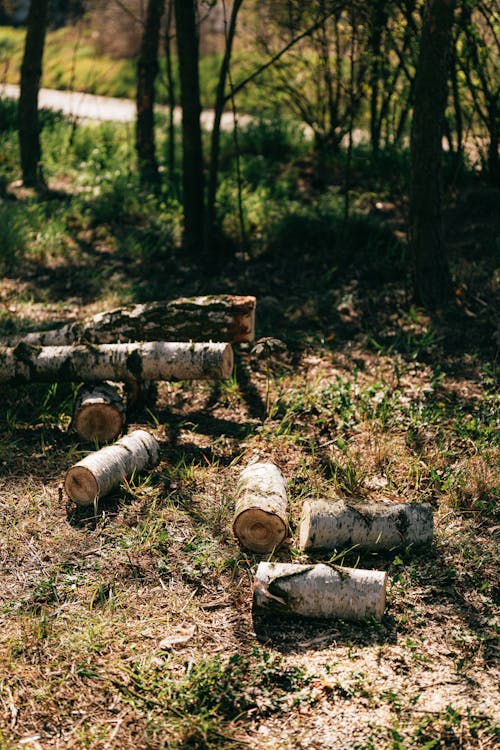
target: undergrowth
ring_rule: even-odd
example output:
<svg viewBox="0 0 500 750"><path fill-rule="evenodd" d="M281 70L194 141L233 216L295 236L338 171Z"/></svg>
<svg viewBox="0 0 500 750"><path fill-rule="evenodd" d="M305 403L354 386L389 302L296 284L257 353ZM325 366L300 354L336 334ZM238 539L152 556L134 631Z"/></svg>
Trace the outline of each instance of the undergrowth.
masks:
<svg viewBox="0 0 500 750"><path fill-rule="evenodd" d="M18 174L15 105L0 101L0 331L5 341L24 331L49 327L128 302L219 292L257 295L257 342L235 348L235 370L227 383L160 383L157 400L129 424L152 430L161 443L161 465L147 476L134 476L95 508L67 507L59 489L68 467L91 451L69 429L75 385L43 384L4 388L0 424L0 619L1 746L120 748L298 747L369 748L476 748L494 738L498 501L498 401L495 345L496 285L494 254L498 233L494 194L470 173L454 190L446 213L458 308L448 316L430 316L411 302L405 232L406 153L384 152L375 171L363 148L355 149L347 215L344 153L326 158L320 171L309 142L292 122L259 121L239 130L246 245L236 215L235 140L223 135L218 208L227 247L211 266L185 257L180 247L181 211L178 180L165 173L165 142L158 140L163 184L155 194L140 188L134 166L132 129L117 125L77 126L47 112L43 116L43 147L49 191L23 194L11 187ZM288 482L291 542L270 558L302 562L309 559L294 543L304 499L334 497L430 502L435 516L435 542L425 552L410 546L391 551L331 550L331 562L388 571L387 611L380 623L261 621L251 611L251 588L258 557L237 546L231 530L235 484L241 468L255 455L278 462Z"/></svg>

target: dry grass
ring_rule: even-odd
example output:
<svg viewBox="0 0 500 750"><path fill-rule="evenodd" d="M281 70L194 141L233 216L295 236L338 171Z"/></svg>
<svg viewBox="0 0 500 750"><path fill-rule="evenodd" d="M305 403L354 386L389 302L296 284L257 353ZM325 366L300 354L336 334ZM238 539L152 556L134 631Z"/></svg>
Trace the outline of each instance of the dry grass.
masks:
<svg viewBox="0 0 500 750"><path fill-rule="evenodd" d="M475 279L461 297L470 314L432 320L406 303L403 277L396 278L372 245L339 274L328 251L291 247L299 216L273 251L228 260L222 270L188 267L166 233L147 202L134 192L132 207L123 204L124 187L116 181L103 199L67 198L62 210L57 199L15 205L30 219L12 234L13 258L0 284L0 324L3 335L94 313L118 302L219 291L256 294L259 346L238 349L234 376L225 384L160 383L157 403L133 422L154 432L162 445L159 468L128 483L95 510L79 511L61 501L59 488L66 469L93 446L80 445L69 431L73 387L53 384L3 388L0 429L0 749L155 750L212 748L390 750L494 748L498 708L497 629L498 445L498 400L491 333L495 303L489 264L477 259ZM304 498L337 496L430 502L435 512L436 538L430 549L403 548L385 554L333 551L337 561L387 570L390 582L386 612L381 623L305 622L251 617L251 586L258 557L243 551L232 538L231 525L235 483L242 466L255 454L277 461L289 482L292 543L275 553L278 560L303 560L293 541ZM316 226L304 215L305 234ZM1 204L14 212L14 201Z"/></svg>

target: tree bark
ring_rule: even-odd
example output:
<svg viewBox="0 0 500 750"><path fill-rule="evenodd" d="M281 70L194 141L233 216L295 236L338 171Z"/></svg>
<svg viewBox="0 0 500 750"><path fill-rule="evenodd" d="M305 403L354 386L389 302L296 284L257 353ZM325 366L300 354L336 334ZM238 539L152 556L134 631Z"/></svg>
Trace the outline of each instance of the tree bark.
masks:
<svg viewBox="0 0 500 750"><path fill-rule="evenodd" d="M82 385L75 397L72 422L71 426L83 441L95 441L103 443L115 440L122 431L125 421L125 407L124 400L117 385L106 382L90 386Z"/></svg>
<svg viewBox="0 0 500 750"><path fill-rule="evenodd" d="M448 60L451 45L455 0L426 0L422 33L415 82L414 108L411 135L410 233L410 241L413 257L414 290L417 301L430 309L438 308L452 299L453 290L442 233L441 206L441 172L443 123L447 94Z"/></svg>
<svg viewBox="0 0 500 750"><path fill-rule="evenodd" d="M137 110L136 133L136 147L140 180L145 185L158 183L159 179L158 166L156 156L154 118L155 83L158 72L158 52L160 33L161 19L164 9L164 0L148 0L145 23L137 69L137 80L136 103Z"/></svg>
<svg viewBox="0 0 500 750"><path fill-rule="evenodd" d="M255 339L255 316L256 298L251 296L214 295L200 297L182 298L168 302L154 302L117 308L53 330L30 333L11 343L23 342L28 344L46 346L61 346L82 343L102 344L135 341L157 341L182 340L207 341L212 340L231 343L250 342Z"/></svg>
<svg viewBox="0 0 500 750"><path fill-rule="evenodd" d="M305 550L328 550L354 546L374 550L388 550L404 545L412 544L417 545L431 542L433 535L433 517L431 505L421 503L371 503L361 502L349 504L342 500L307 500L303 506L299 536L299 546Z"/></svg>
<svg viewBox="0 0 500 750"><path fill-rule="evenodd" d="M237 18L243 0L235 0L232 7L229 25L226 36L225 50L219 74L214 111L214 121L211 136L210 162L208 180L206 216L206 247L210 248L216 224L216 201L220 144L220 126L226 100L225 93L225 88L230 65Z"/></svg>
<svg viewBox="0 0 500 750"><path fill-rule="evenodd" d="M164 45L166 66L167 88L168 106L169 110L168 117L168 175L170 183L173 184L175 172L175 106L176 102L175 95L175 87L172 62L172 43L171 31L173 12L173 4L174 0L168 0Z"/></svg>
<svg viewBox="0 0 500 750"><path fill-rule="evenodd" d="M33 382L97 382L106 380L121 381L172 380L197 379L225 379L230 376L233 364L233 353L230 345L221 343L183 343L150 342L146 343L37 347L22 343L13 348L0 348L0 382L18 384Z"/></svg>
<svg viewBox="0 0 500 750"><path fill-rule="evenodd" d="M23 184L28 187L41 187L44 183L41 168L40 128L38 113L38 95L42 71L42 62L45 40L49 0L31 0L27 22L27 28L21 74L19 108L19 141Z"/></svg>
<svg viewBox="0 0 500 750"><path fill-rule="evenodd" d="M159 445L156 439L146 431L136 430L114 444L89 455L69 469L66 474L64 484L65 491L69 498L79 505L91 505L110 492L124 480L131 477L133 473L155 466L159 460Z"/></svg>
<svg viewBox="0 0 500 750"><path fill-rule="evenodd" d="M183 247L192 255L201 254L203 250L204 228L204 188L202 147L200 117L201 112L198 61L198 36L196 22L196 0L174 0L176 22L180 85L180 100L182 109L183 177L183 200L184 222Z"/></svg>
<svg viewBox="0 0 500 750"><path fill-rule="evenodd" d="M307 565L261 562L258 567L254 584L253 601L254 607L263 609L280 614L291 614L314 618L337 618L349 620L360 620L370 617L381 619L384 611L387 573L380 571L344 568L327 564Z"/></svg>
<svg viewBox="0 0 500 750"><path fill-rule="evenodd" d="M288 525L286 484L283 475L276 465L270 463L258 462L248 466L242 472L237 483L235 510L233 529L235 535L244 547L258 553L267 553L272 551L283 542L287 534Z"/></svg>

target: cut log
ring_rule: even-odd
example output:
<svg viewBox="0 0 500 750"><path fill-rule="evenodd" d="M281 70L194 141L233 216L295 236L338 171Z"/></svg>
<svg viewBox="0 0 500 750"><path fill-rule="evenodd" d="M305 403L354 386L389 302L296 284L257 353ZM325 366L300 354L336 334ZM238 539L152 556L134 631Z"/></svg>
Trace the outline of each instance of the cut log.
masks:
<svg viewBox="0 0 500 750"><path fill-rule="evenodd" d="M254 584L253 601L255 607L283 614L292 614L315 618L336 618L348 620L360 620L370 617L381 619L384 611L387 574L381 571L354 569L325 564L307 565L261 562L258 567Z"/></svg>
<svg viewBox="0 0 500 750"><path fill-rule="evenodd" d="M431 505L423 503L405 503L383 502L377 503L355 502L348 503L343 500L306 500L303 506L299 536L299 546L305 550L331 550L342 547L358 546L365 549L378 550L388 550L404 545L430 543L433 536L433 515Z"/></svg>
<svg viewBox="0 0 500 750"><path fill-rule="evenodd" d="M136 430L115 443L89 455L69 469L66 474L64 484L65 491L70 499L79 505L90 505L107 494L135 472L140 472L157 464L159 459L159 445L156 439L148 432L141 430Z"/></svg>
<svg viewBox="0 0 500 750"><path fill-rule="evenodd" d="M280 545L286 537L288 525L286 484L283 475L276 465L272 463L257 462L246 467L242 472L238 481L236 492L235 512L233 526L234 533L244 547L253 551L261 553L268 553Z"/></svg>
<svg viewBox="0 0 500 750"><path fill-rule="evenodd" d="M106 380L125 381L203 379L225 379L230 376L233 364L233 353L230 345L222 343L185 343L147 342L149 343L64 346L37 347L21 343L14 348L0 348L0 382L18 383L68 381L97 382Z"/></svg>
<svg viewBox="0 0 500 750"><path fill-rule="evenodd" d="M71 426L78 434L81 439L87 441L108 442L116 439L122 431L125 421L125 404L119 386L108 382L104 382L88 386L82 384L75 397L72 422Z"/></svg>
<svg viewBox="0 0 500 750"><path fill-rule="evenodd" d="M159 301L118 308L64 326L54 330L30 333L17 340L33 345L48 346L64 346L82 343L102 344L111 343L124 343L134 341L211 341L234 343L253 341L255 337L255 314L256 300L254 296L213 295L179 299L168 302Z"/></svg>

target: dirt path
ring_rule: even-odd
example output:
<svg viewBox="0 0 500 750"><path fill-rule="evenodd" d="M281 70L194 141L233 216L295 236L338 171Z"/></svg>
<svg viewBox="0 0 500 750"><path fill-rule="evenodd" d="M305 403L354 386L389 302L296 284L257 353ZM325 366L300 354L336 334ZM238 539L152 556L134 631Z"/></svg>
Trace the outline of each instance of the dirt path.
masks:
<svg viewBox="0 0 500 750"><path fill-rule="evenodd" d="M63 91L41 88L39 94L39 107L61 112L78 120L103 121L110 121L128 123L135 122L136 106L133 100L99 96L81 92ZM19 86L11 84L0 84L0 98L19 99ZM214 110L203 110L201 117L202 126L207 129L211 129L213 124ZM221 126L223 130L231 130L233 126L233 116L231 112L223 113ZM174 114L175 122L180 125L182 114L181 108L176 107ZM239 115L239 124L246 124L251 118L247 115ZM169 109L165 106L157 105L156 111L167 115Z"/></svg>

